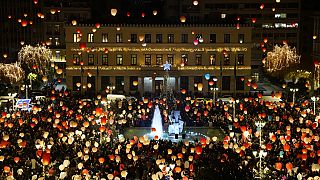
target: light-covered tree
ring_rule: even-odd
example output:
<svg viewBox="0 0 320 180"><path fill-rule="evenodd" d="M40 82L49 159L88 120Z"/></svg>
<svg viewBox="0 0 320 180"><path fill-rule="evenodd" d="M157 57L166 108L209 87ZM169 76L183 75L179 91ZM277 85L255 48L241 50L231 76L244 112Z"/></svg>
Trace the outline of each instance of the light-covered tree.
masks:
<svg viewBox="0 0 320 180"><path fill-rule="evenodd" d="M3 82L11 84L16 83L17 83L23 79L24 77L24 73L23 69L16 64L0 64L0 81Z"/></svg>
<svg viewBox="0 0 320 180"><path fill-rule="evenodd" d="M284 44L283 46L277 46L279 45L274 46L273 51L267 53L267 56L263 62L264 62L264 66L269 73L274 76L281 74L285 74L284 72L289 70L293 67L300 63L300 57L297 53L295 48L291 48L288 44Z"/></svg>
<svg viewBox="0 0 320 180"><path fill-rule="evenodd" d="M52 54L51 50L49 49L45 46L38 45L36 46L32 46L29 45L22 47L18 54L18 61L20 65L25 71L29 73L31 72L35 73L39 75L44 75L47 67L49 65Z"/></svg>

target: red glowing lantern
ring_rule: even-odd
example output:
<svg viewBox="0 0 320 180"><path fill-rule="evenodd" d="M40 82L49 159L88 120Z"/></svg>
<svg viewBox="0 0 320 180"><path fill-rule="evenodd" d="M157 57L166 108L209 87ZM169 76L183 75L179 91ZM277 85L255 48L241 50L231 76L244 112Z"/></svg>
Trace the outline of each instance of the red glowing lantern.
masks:
<svg viewBox="0 0 320 180"><path fill-rule="evenodd" d="M26 20L22 20L21 23L22 27L26 27L28 23Z"/></svg>
<svg viewBox="0 0 320 180"><path fill-rule="evenodd" d="M186 106L185 107L185 111L188 112L189 112L190 108L190 106L188 105Z"/></svg>
<svg viewBox="0 0 320 180"><path fill-rule="evenodd" d="M284 146L283 145L284 151L289 151L290 149L290 145L286 144Z"/></svg>
<svg viewBox="0 0 320 180"><path fill-rule="evenodd" d="M103 164L105 161L106 160L102 157L101 156L98 160L100 164Z"/></svg>
<svg viewBox="0 0 320 180"><path fill-rule="evenodd" d="M272 148L272 144L267 144L266 147L266 149L270 151Z"/></svg>
<svg viewBox="0 0 320 180"><path fill-rule="evenodd" d="M131 13L129 12L127 12L127 17L130 17L131 15Z"/></svg>
<svg viewBox="0 0 320 180"><path fill-rule="evenodd" d="M277 162L275 165L277 170L279 170L279 172L282 168L282 163L281 162Z"/></svg>
<svg viewBox="0 0 320 180"><path fill-rule="evenodd" d="M47 152L43 152L42 155L42 164L45 166L50 164L50 153Z"/></svg>
<svg viewBox="0 0 320 180"><path fill-rule="evenodd" d="M289 162L290 163L286 163L286 168L288 171L292 171L293 167L293 164Z"/></svg>
<svg viewBox="0 0 320 180"><path fill-rule="evenodd" d="M113 155L109 155L109 159L112 161L116 160L115 159L115 156Z"/></svg>
<svg viewBox="0 0 320 180"><path fill-rule="evenodd" d="M145 13L143 11L141 14L142 17L145 17Z"/></svg>
<svg viewBox="0 0 320 180"><path fill-rule="evenodd" d="M14 160L15 163L18 163L20 159L19 157L15 157Z"/></svg>
<svg viewBox="0 0 320 180"><path fill-rule="evenodd" d="M214 85L214 81L209 81L209 85L212 86Z"/></svg>
<svg viewBox="0 0 320 180"><path fill-rule="evenodd" d="M186 89L182 89L181 92L182 94L186 94Z"/></svg>
<svg viewBox="0 0 320 180"><path fill-rule="evenodd" d="M152 127L151 130L152 132L156 132L156 128Z"/></svg>
<svg viewBox="0 0 320 180"><path fill-rule="evenodd" d="M104 125L105 125L107 120L106 117L107 116L103 116L101 119L101 124Z"/></svg>
<svg viewBox="0 0 320 180"><path fill-rule="evenodd" d="M201 138L200 141L201 145L205 145L206 143L206 138Z"/></svg>
<svg viewBox="0 0 320 180"><path fill-rule="evenodd" d="M252 18L252 23L256 23L256 18Z"/></svg>
<svg viewBox="0 0 320 180"><path fill-rule="evenodd" d="M33 0L34 4L37 4L38 2L38 0Z"/></svg>
<svg viewBox="0 0 320 180"><path fill-rule="evenodd" d="M86 43L80 43L79 45L80 49L84 50L86 47Z"/></svg>
<svg viewBox="0 0 320 180"><path fill-rule="evenodd" d="M101 26L101 24L100 23L96 23L95 26L96 28L100 28Z"/></svg>
<svg viewBox="0 0 320 180"><path fill-rule="evenodd" d="M197 146L196 148L196 152L198 155L202 154L202 150L201 146Z"/></svg>
<svg viewBox="0 0 320 180"><path fill-rule="evenodd" d="M263 8L264 10L264 6L263 2L260 6L261 11Z"/></svg>

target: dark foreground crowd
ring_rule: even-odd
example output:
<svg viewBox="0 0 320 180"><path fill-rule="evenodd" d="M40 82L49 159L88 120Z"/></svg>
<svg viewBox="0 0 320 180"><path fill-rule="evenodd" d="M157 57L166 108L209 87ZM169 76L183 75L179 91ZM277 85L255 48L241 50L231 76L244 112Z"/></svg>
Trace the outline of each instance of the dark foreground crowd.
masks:
<svg viewBox="0 0 320 180"><path fill-rule="evenodd" d="M1 112L0 118L0 179L253 179L257 177L264 179L319 179L320 149L319 136L320 128L318 127L319 119L317 115L313 114L313 103L306 101L296 104L285 102L266 102L253 97L242 98L235 102L221 102L192 101L182 98L169 102L165 99L155 99L121 100L110 102L103 97L99 96L91 100L83 100L73 97L68 90L59 92L53 91L48 98L36 101L32 109L28 111ZM126 139L120 134L129 126L150 126L154 106L159 104L164 123L168 123L168 114L173 109L180 110L182 118L188 126L217 126L222 128L226 134L224 140L213 137L202 138L194 142L186 140L176 143L156 137L152 138L145 136ZM266 124L261 128L257 127L259 121ZM261 154L261 165L259 155Z"/></svg>

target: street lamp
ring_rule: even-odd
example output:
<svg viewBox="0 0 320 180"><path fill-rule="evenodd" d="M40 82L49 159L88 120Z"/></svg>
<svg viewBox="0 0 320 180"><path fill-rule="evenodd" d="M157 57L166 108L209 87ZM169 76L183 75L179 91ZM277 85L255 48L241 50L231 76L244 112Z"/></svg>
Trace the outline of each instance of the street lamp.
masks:
<svg viewBox="0 0 320 180"><path fill-rule="evenodd" d="M295 102L295 93L300 89L296 88L291 88L290 91L293 92L293 105Z"/></svg>
<svg viewBox="0 0 320 180"><path fill-rule="evenodd" d="M320 100L319 99L319 97L317 97L313 96L312 98L311 96L311 99L314 103L314 109L313 107L314 114L315 116L316 112L316 101Z"/></svg>
<svg viewBox="0 0 320 180"><path fill-rule="evenodd" d="M260 150L258 154L258 151L253 151L253 154L255 158L259 158L259 176L254 177L257 179L263 179L262 166L262 158L265 158L267 156L267 152L262 150Z"/></svg>
<svg viewBox="0 0 320 180"><path fill-rule="evenodd" d="M220 90L216 87L212 87L209 89L213 91L213 99L215 103L216 100L216 91Z"/></svg>
<svg viewBox="0 0 320 180"><path fill-rule="evenodd" d="M107 86L107 89L110 90L110 94L112 94L112 92L115 88L115 86Z"/></svg>
<svg viewBox="0 0 320 180"><path fill-rule="evenodd" d="M261 150L262 144L262 129L265 125L266 123L260 120L260 121L255 122L256 128L257 126L257 131L260 131L259 142L259 149L260 147L259 155L258 157L257 156L257 151L253 151L253 154L257 159L259 156L259 158L259 178L262 179L262 157L265 157L267 154L267 152L263 152L265 151Z"/></svg>

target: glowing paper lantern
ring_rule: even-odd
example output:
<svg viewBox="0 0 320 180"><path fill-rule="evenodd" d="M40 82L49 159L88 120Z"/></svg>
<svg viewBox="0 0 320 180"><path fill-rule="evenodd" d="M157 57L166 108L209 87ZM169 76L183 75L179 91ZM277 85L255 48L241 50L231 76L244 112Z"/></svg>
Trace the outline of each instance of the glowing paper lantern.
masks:
<svg viewBox="0 0 320 180"><path fill-rule="evenodd" d="M197 39L196 39L193 41L194 45L198 45L199 44L199 40Z"/></svg>
<svg viewBox="0 0 320 180"><path fill-rule="evenodd" d="M154 14L156 16L158 12L156 11L158 10L154 10L153 12L153 16Z"/></svg>
<svg viewBox="0 0 320 180"><path fill-rule="evenodd" d="M101 24L100 23L96 23L95 26L96 28L100 28L101 26Z"/></svg>
<svg viewBox="0 0 320 180"><path fill-rule="evenodd" d="M275 168L280 171L282 168L282 163L280 162L278 162L275 164Z"/></svg>
<svg viewBox="0 0 320 180"><path fill-rule="evenodd" d="M198 1L196 0L194 0L193 3L193 5L197 6L198 5Z"/></svg>
<svg viewBox="0 0 320 180"><path fill-rule="evenodd" d="M198 85L198 91L202 91L203 89L203 85L204 84L200 83Z"/></svg>
<svg viewBox="0 0 320 180"><path fill-rule="evenodd" d="M100 164L103 164L105 161L106 160L102 157L101 156L98 160Z"/></svg>
<svg viewBox="0 0 320 180"><path fill-rule="evenodd" d="M77 25L77 21L76 20L72 20L71 24L72 22L72 25L76 26Z"/></svg>
<svg viewBox="0 0 320 180"><path fill-rule="evenodd" d="M42 154L42 164L45 166L50 164L50 153L44 152Z"/></svg>
<svg viewBox="0 0 320 180"><path fill-rule="evenodd" d="M204 75L205 79L208 80L210 79L210 73L209 75L208 73Z"/></svg>
<svg viewBox="0 0 320 180"><path fill-rule="evenodd" d="M28 23L26 20L22 20L21 23L22 27L26 27Z"/></svg>
<svg viewBox="0 0 320 180"><path fill-rule="evenodd" d="M186 89L182 89L181 92L182 94L186 94Z"/></svg>
<svg viewBox="0 0 320 180"><path fill-rule="evenodd" d="M116 16L117 12L117 9L111 9L111 14L112 16Z"/></svg>
<svg viewBox="0 0 320 180"><path fill-rule="evenodd" d="M133 81L133 86L137 86L138 85L138 81Z"/></svg>
<svg viewBox="0 0 320 180"><path fill-rule="evenodd" d="M180 16L180 20L182 23L186 22L186 17L184 16Z"/></svg>

